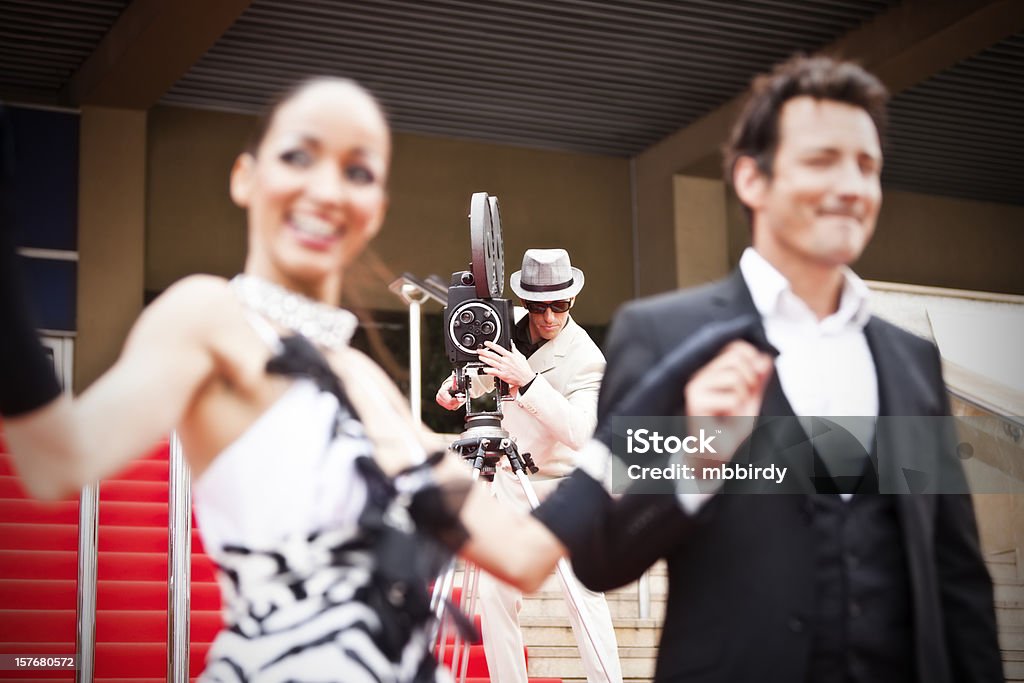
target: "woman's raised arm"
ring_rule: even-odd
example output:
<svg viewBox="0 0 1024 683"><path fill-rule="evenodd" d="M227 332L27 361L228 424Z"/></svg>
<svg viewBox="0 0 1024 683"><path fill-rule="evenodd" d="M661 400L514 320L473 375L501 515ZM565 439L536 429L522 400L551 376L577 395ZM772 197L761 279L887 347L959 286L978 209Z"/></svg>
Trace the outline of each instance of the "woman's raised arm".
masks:
<svg viewBox="0 0 1024 683"><path fill-rule="evenodd" d="M173 286L145 310L135 324L117 362L78 398L60 397L28 413L5 418L4 432L19 475L32 496L51 499L67 496L83 485L115 472L167 434L179 423L200 391L216 372L217 365L212 343L217 323L218 302L230 296L225 283L215 277L193 276Z"/></svg>

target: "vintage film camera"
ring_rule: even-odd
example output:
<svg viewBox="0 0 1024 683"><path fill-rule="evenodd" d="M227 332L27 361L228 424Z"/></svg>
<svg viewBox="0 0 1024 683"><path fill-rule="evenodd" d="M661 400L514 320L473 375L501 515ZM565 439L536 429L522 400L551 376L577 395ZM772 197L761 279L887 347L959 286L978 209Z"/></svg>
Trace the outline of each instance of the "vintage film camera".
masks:
<svg viewBox="0 0 1024 683"><path fill-rule="evenodd" d="M500 217L497 198L484 192L472 194L469 214L472 257L470 270L453 272L448 290L448 303L444 311L444 335L446 352L449 360L455 368L459 393L467 393L473 372L484 366L479 360L478 352L487 340L509 349L512 343L513 307L512 301L501 298L504 288L504 264ZM507 397L509 389L504 382L497 381L499 395Z"/></svg>
<svg viewBox="0 0 1024 683"><path fill-rule="evenodd" d="M470 270L453 272L444 314L444 325L446 353L455 370L455 393L467 396L465 430L451 447L472 463L484 478L491 479L501 457L508 458L513 469L537 470L529 454L519 454L514 442L501 425L502 414L501 400L509 397L510 389L504 381L495 380L496 398L493 410L481 410L474 406L471 390L474 379L486 364L480 361L478 353L489 340L510 350L512 344L513 306L512 301L501 298L504 288L504 265L501 226L497 198L482 192L471 195L470 224L472 259Z"/></svg>

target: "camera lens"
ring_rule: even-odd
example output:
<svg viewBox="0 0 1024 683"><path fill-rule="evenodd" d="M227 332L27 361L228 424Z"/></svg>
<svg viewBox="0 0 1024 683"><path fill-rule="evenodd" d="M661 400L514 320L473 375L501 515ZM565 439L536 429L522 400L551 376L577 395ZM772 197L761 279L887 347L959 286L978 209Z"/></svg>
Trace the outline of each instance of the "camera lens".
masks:
<svg viewBox="0 0 1024 683"><path fill-rule="evenodd" d="M467 324L473 322L474 318L474 313L470 310L464 310L459 314L459 319L462 323Z"/></svg>
<svg viewBox="0 0 1024 683"><path fill-rule="evenodd" d="M484 321L481 325L480 331L484 334L490 336L495 332L495 324L489 321Z"/></svg>
<svg viewBox="0 0 1024 683"><path fill-rule="evenodd" d="M475 336L467 333L462 336L461 339L462 346L466 348L472 348L476 345L477 341Z"/></svg>

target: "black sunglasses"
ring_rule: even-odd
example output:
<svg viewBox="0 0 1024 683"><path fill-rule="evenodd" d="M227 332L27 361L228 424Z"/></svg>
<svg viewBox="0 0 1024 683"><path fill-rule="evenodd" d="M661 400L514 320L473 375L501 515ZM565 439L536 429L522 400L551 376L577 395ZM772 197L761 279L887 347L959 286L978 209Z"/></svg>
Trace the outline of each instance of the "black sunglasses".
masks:
<svg viewBox="0 0 1024 683"><path fill-rule="evenodd" d="M556 313L563 313L569 310L572 302L569 300L562 300L558 301L545 302L529 301L523 301L523 305L530 313L539 314L543 314L549 308Z"/></svg>

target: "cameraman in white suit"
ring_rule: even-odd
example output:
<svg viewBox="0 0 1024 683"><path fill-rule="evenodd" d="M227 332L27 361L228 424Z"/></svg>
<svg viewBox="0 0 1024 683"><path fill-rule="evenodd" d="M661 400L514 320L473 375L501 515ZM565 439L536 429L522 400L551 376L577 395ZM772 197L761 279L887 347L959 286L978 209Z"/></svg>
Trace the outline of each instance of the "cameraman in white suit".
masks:
<svg viewBox="0 0 1024 683"><path fill-rule="evenodd" d="M522 270L512 273L510 286L527 312L514 325L512 351L489 342L479 355L487 374L509 383L513 399L504 403L502 425L515 439L520 453L530 453L539 471L529 477L539 499L543 499L574 469L576 454L587 443L595 427L598 395L605 364L604 354L568 313L584 284L583 271L572 266L565 249L530 249L524 253ZM526 683L527 673L518 615L522 607L522 594L484 573L479 584L485 653L492 681L499 683ZM601 653L600 660L572 609L569 614L589 683L620 683L622 679L613 625L604 595L589 591L576 581L582 601L578 606ZM521 515L531 509L519 482L503 459L494 477L493 489L497 498ZM440 386L435 400L447 410L459 409L465 399L451 395L453 376ZM491 382L475 382L471 394L475 396L493 388Z"/></svg>

